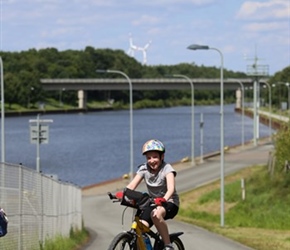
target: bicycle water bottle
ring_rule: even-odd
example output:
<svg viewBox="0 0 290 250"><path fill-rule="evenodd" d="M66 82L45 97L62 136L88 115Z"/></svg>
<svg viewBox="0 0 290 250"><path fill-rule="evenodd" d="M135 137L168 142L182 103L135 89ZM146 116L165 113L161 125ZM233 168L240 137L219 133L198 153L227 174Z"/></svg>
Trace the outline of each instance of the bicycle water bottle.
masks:
<svg viewBox="0 0 290 250"><path fill-rule="evenodd" d="M150 239L147 234L144 234L143 236L146 247L146 250L152 250L152 247Z"/></svg>

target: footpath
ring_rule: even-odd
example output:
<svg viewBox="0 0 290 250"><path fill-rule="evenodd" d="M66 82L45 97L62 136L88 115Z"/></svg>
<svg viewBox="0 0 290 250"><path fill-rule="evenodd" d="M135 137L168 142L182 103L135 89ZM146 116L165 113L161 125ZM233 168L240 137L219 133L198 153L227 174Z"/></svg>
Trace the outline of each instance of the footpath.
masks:
<svg viewBox="0 0 290 250"><path fill-rule="evenodd" d="M126 174L122 177L91 185L83 187L82 190L82 196L98 195L105 194L109 191L117 191L121 190L128 184L130 180ZM185 158L179 162L173 163L171 163L175 170L178 172L182 170L188 169L192 167L192 163ZM203 157L203 164L207 159L218 156L221 154L218 152L214 152ZM199 165L200 159L201 158L197 158L195 159L196 165Z"/></svg>

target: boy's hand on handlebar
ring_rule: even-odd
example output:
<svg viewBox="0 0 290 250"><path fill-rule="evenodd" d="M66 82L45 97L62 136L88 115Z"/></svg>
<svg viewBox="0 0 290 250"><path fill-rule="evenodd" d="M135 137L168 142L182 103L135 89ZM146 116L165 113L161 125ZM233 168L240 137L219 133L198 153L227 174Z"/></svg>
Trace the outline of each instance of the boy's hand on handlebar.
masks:
<svg viewBox="0 0 290 250"><path fill-rule="evenodd" d="M160 206L161 206L167 202L165 198L161 197L157 197L159 198L154 198L154 201L155 205Z"/></svg>
<svg viewBox="0 0 290 250"><path fill-rule="evenodd" d="M124 194L123 191L118 191L118 193L117 191L115 195L116 197L116 198L121 200L122 199Z"/></svg>

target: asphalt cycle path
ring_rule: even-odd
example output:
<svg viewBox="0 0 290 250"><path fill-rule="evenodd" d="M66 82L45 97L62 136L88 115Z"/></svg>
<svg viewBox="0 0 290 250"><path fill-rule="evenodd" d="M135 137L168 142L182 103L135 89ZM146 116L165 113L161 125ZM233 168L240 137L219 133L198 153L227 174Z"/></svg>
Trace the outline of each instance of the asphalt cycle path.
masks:
<svg viewBox="0 0 290 250"><path fill-rule="evenodd" d="M107 249L114 236L123 231L129 230L133 216L133 209L129 208L124 212L124 218L122 219L123 212L125 207L111 201L106 194L108 191L115 192L126 185L123 181L116 182L105 185L93 187L83 193L83 211L84 225L90 232L92 236L90 242L82 249L89 250L103 250ZM185 232L180 237L186 249L191 250L249 250L250 248L241 244L219 235L215 234L191 224L175 220L168 220L168 223L170 232ZM185 163L174 165L177 170L176 185L179 192L184 192L220 178L221 168L220 159L219 155L204 160L204 162L193 167L189 163ZM228 150L224 155L224 171L226 175L247 167L258 164L267 164L270 152L274 149L269 140L256 146L250 145L242 146ZM145 186L140 185L139 190L146 191Z"/></svg>

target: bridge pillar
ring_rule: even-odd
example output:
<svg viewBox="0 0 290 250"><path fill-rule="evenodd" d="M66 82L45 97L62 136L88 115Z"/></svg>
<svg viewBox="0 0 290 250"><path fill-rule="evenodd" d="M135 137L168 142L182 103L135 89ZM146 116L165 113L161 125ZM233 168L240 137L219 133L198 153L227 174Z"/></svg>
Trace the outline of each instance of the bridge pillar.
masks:
<svg viewBox="0 0 290 250"><path fill-rule="evenodd" d="M87 104L87 92L83 90L79 90L78 93L78 108L83 109L85 109Z"/></svg>
<svg viewBox="0 0 290 250"><path fill-rule="evenodd" d="M241 109L242 107L242 93L241 88L238 88L236 91L236 107L234 108L238 109Z"/></svg>

